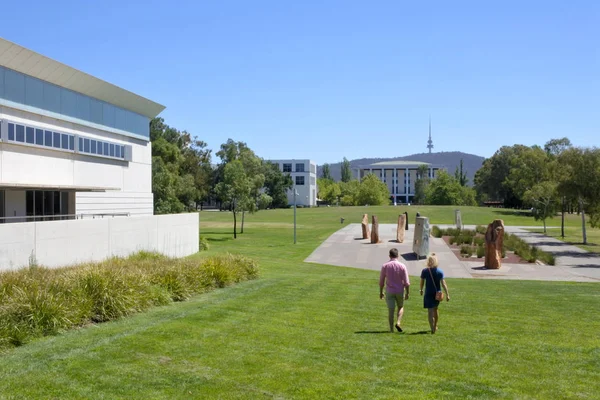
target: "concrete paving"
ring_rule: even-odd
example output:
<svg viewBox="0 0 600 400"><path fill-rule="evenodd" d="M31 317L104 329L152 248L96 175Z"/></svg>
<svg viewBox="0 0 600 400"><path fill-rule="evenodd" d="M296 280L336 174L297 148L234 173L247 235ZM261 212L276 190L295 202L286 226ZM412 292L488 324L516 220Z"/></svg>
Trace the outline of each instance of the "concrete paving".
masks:
<svg viewBox="0 0 600 400"><path fill-rule="evenodd" d="M441 238L430 238L430 251L437 254L441 268L448 278L470 278L536 280L600 282L600 257L552 238L526 231L524 227L507 227L505 231L517 235L526 241L556 255L558 264L554 266L533 264L503 264L499 270L487 270L483 265L483 259L472 259L475 261L463 261L457 257ZM425 265L425 259L418 260L412 251L414 225L410 225L403 243L395 242L396 224L380 224L379 231L382 243L372 245L369 240L362 240L361 224L349 224L329 237L307 258L305 262L351 267L378 271L383 263L388 260L388 251L393 247L397 248L402 259L407 266L411 276L419 276ZM466 225L464 229L475 228ZM437 225L441 227L447 227L447 225Z"/></svg>

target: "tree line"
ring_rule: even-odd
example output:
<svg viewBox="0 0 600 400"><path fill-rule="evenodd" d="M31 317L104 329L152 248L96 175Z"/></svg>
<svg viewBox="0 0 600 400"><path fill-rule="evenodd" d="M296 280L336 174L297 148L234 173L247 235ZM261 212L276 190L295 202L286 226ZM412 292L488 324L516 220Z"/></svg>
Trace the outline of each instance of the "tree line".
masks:
<svg viewBox="0 0 600 400"><path fill-rule="evenodd" d="M560 212L562 216L561 233L564 238L564 214L576 212L581 214L583 243L587 243L585 224L587 213L592 227L600 226L600 148L575 147L567 137L549 140L543 147L536 145L530 147L522 145L503 146L491 157L485 160L481 168L475 175L475 188L480 202L493 200L502 202L506 208L531 208L536 219L542 220L546 230L546 220Z"/></svg>
<svg viewBox="0 0 600 400"><path fill-rule="evenodd" d="M232 211L234 226L234 237L237 237L237 220L241 213L241 233L243 233L245 212L253 213L261 209L283 207L288 207L286 191L294 185L290 176L280 171L279 166L259 157L243 142L237 142L230 139L221 145L216 154L221 162L217 164L212 164L212 150L207 148L207 144L185 131L181 131L167 125L162 118L154 118L150 124L150 137L152 145L152 188L154 195L154 210L156 214L178 213L200 209L204 202L211 201L216 203L220 208Z"/></svg>

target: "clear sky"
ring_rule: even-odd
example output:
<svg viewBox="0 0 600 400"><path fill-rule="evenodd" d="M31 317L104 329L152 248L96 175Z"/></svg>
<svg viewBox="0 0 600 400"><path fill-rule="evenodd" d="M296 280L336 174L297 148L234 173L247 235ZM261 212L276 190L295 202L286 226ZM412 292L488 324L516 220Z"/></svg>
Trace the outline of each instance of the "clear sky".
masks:
<svg viewBox="0 0 600 400"><path fill-rule="evenodd" d="M162 115L168 124L196 135L215 150L229 138L245 142L263 158L309 158L321 163L366 157L395 157L426 151L428 119L431 114L434 151L463 151L489 157L502 145L543 143L552 138L568 136L576 146L597 146L600 138L600 1L523 1L352 1L348 0L294 1L248 1L58 0L3 2L0 36L167 106Z"/></svg>

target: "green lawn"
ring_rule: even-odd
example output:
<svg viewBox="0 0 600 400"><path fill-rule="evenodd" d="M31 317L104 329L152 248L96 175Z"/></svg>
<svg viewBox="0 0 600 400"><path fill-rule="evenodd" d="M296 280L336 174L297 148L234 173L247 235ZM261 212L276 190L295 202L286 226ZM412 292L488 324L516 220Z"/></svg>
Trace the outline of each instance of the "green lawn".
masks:
<svg viewBox="0 0 600 400"><path fill-rule="evenodd" d="M382 223L393 222L404 208L394 207L298 209L298 245L293 245L292 210L262 211L246 218L245 233L232 240L230 213L201 212L201 233L210 241L211 249L197 257L228 251L239 252L259 260L262 277L126 319L90 327L39 340L3 354L0 360L0 398L172 399L339 398L381 399L400 398L438 398L593 399L600 389L600 343L596 311L600 306L600 288L597 284L518 281L448 279L452 301L441 306L439 332L435 335L427 334L428 322L417 290L406 303L404 334L387 334L387 309L378 297L377 272L302 263L323 239L342 226L340 216L357 223L364 212L377 213ZM533 219L494 209L463 208L464 224L484 224L499 216L508 224L539 226ZM453 207L407 207L412 222L416 211L431 217L432 223L453 223ZM576 220L569 219L568 225L576 227Z"/></svg>
<svg viewBox="0 0 600 400"><path fill-rule="evenodd" d="M600 229L593 229L588 226L586 230L587 232L587 245L583 244L581 225L577 226L569 226L565 227L565 235L564 240L561 236L561 229L548 229L546 235L576 246L585 250L596 253L600 253ZM528 229L534 232L543 233L543 229Z"/></svg>

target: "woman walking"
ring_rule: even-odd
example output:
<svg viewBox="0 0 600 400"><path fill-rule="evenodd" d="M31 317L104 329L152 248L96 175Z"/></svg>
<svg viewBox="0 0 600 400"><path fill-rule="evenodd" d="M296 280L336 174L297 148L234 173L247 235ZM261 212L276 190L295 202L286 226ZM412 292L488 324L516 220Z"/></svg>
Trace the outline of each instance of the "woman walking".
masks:
<svg viewBox="0 0 600 400"><path fill-rule="evenodd" d="M445 281L443 271L438 268L438 261L434 252L427 258L427 267L422 270L420 282L420 294L424 296L424 308L428 308L428 318L432 335L437 331L438 318L439 320L438 308L440 301L443 300L443 294L441 288L443 287L446 297L446 301L450 301L447 285ZM423 288L426 281L425 292L423 292Z"/></svg>

